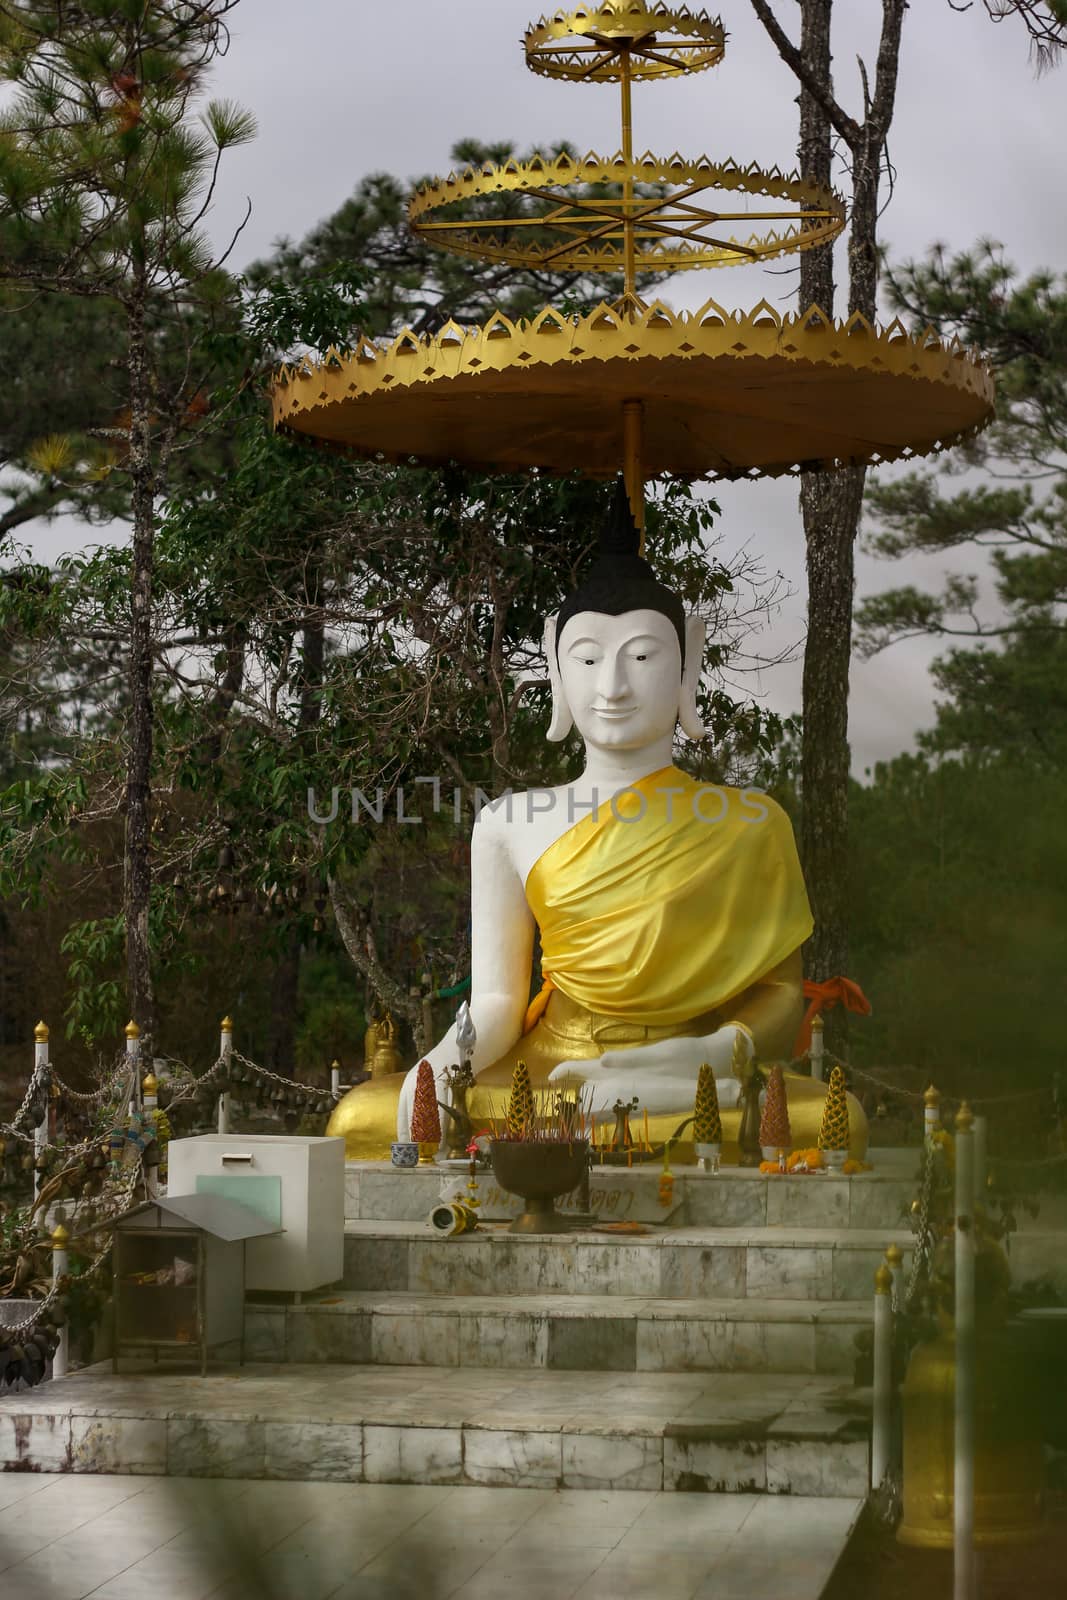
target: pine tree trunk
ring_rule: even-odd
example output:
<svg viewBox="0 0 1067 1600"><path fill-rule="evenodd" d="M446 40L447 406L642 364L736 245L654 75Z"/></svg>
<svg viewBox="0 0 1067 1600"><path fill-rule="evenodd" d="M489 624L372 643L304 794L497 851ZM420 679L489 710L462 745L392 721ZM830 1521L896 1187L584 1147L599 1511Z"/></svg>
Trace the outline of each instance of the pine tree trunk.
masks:
<svg viewBox="0 0 1067 1600"><path fill-rule="evenodd" d="M155 1004L152 978L149 915L151 887L151 778L153 747L153 571L156 486L151 433L151 385L145 327L146 297L142 280L127 305L127 360L130 394L129 466L133 523L128 671L129 713L125 803L124 890L128 996L131 1015L142 1029L142 1051L150 1058L155 1031Z"/></svg>
<svg viewBox="0 0 1067 1600"><path fill-rule="evenodd" d="M804 950L806 976L817 981L848 973L848 811L849 787L848 699L853 617L854 557L865 479L863 467L802 476L800 500L805 533L808 588L808 625L803 668L802 789L801 852L816 927ZM904 0L885 0L874 95L850 152L853 190L849 244L849 314L858 310L873 323L876 314L878 189L885 138L893 113ZM832 128L826 110L812 94L801 88L799 158L802 175L826 184L832 173ZM801 0L801 56L806 70L832 94L831 27L833 0ZM834 294L832 249L826 248L801 255L799 301L802 312L814 303L832 317ZM827 1014L827 1046L840 1054L847 1039L847 1013L842 1009Z"/></svg>
<svg viewBox="0 0 1067 1600"><path fill-rule="evenodd" d="M817 980L844 972L847 965L847 915L848 751L847 726L853 575L853 542L859 513L853 514L852 497L832 474L803 474L800 499L805 535L808 590L808 622L803 671L801 854L816 927L804 951L806 976ZM809 92L800 92L799 162L802 175L824 185L830 182L832 170L831 125L825 112ZM832 83L831 20L833 0L802 0L801 52L806 65L823 83ZM832 246L801 254L799 308L803 312L814 303L832 319L835 293Z"/></svg>

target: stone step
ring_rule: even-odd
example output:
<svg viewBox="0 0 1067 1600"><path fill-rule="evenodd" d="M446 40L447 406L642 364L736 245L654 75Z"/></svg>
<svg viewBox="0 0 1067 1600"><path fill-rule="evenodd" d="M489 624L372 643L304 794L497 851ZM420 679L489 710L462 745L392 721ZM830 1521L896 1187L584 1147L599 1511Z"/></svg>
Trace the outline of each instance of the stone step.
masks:
<svg viewBox="0 0 1067 1600"><path fill-rule="evenodd" d="M856 1356L855 1335L872 1323L871 1301L809 1301L778 1299L703 1300L591 1295L430 1295L348 1292L318 1296L298 1306L249 1302L246 1306L246 1351L250 1360L482 1368L661 1372L676 1371L852 1374Z"/></svg>
<svg viewBox="0 0 1067 1600"><path fill-rule="evenodd" d="M864 1300L873 1294L873 1276L890 1241L898 1243L909 1260L914 1238L899 1229L872 1230L778 1226L754 1228L666 1228L634 1236L587 1232L550 1236L509 1234L502 1225L451 1238L433 1234L426 1223L347 1222L343 1289L417 1294L484 1295L614 1295L703 1300L760 1298L805 1301Z"/></svg>
<svg viewBox="0 0 1067 1600"><path fill-rule="evenodd" d="M907 1165L898 1159L864 1174L764 1175L754 1170L729 1167L712 1176L691 1167L675 1167L672 1202L664 1208L659 1199L660 1164L638 1168L594 1167L590 1179L590 1208L597 1219L677 1226L756 1227L789 1223L799 1226L869 1229L905 1227L909 1208L916 1193L919 1151ZM386 1162L348 1162L345 1177L345 1215L348 1220L425 1222L445 1187L466 1181L464 1173L434 1165L399 1171ZM479 1176L482 1216L487 1220L505 1220L522 1210L521 1200L500 1189L490 1172ZM561 1201L560 1210L574 1212L580 1206L576 1193Z"/></svg>
<svg viewBox="0 0 1067 1600"><path fill-rule="evenodd" d="M868 1490L868 1399L837 1378L779 1375L511 1371L291 1364L282 1366L215 1367L205 1376L148 1368L113 1377L109 1367L95 1367L0 1401L0 1470L170 1474L174 1476L617 1490L763 1491L824 1497L861 1496Z"/></svg>

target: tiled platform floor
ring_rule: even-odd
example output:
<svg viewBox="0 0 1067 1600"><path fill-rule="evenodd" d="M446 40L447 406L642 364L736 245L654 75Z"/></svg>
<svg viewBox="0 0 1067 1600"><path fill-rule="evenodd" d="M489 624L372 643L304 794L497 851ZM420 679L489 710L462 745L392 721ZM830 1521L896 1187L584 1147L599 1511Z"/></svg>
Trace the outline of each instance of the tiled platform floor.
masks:
<svg viewBox="0 0 1067 1600"><path fill-rule="evenodd" d="M818 1600L859 1511L857 1499L813 1500L747 1495L661 1495L653 1492L579 1493L553 1490L192 1480L104 1476L0 1475L0 1592L11 1600L209 1600L496 1600L639 1600Z"/></svg>
<svg viewBox="0 0 1067 1600"><path fill-rule="evenodd" d="M850 1497L865 1493L868 1475L868 1426L863 1397L839 1378L768 1374L648 1373L258 1364L216 1369L207 1375L147 1370L115 1376L101 1366L0 1401L0 1465L17 1471L114 1472L224 1478L260 1478L599 1490L754 1491Z"/></svg>

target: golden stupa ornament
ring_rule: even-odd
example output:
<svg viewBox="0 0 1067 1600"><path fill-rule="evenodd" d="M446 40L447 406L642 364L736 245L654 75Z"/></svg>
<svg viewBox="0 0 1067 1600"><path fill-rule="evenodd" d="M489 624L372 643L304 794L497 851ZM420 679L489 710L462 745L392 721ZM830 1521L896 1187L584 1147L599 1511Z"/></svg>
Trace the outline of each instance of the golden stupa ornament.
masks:
<svg viewBox="0 0 1067 1600"><path fill-rule="evenodd" d="M498 311L481 327L446 326L429 336L405 330L385 344L361 338L355 348L279 371L272 394L275 427L328 447L391 460L612 476L622 467L638 526L644 527L644 481L661 476L744 478L895 460L943 449L979 431L992 417L994 385L985 365L955 341L945 346L931 328L913 336L899 321L879 332L858 313L838 324L817 306L784 316L764 301L748 314L729 312L710 299L697 312L679 313L637 294L637 275L759 261L831 243L845 225L845 205L836 193L797 175L707 159L633 154L632 83L701 71L718 64L726 51L723 25L706 14L644 0L600 0L599 4L560 10L530 26L523 39L527 66L545 77L620 85L622 146L613 157L556 155L475 168L424 184L409 201L413 231L448 251L531 269L621 274L624 293L583 315L547 307L530 320L512 321Z"/></svg>

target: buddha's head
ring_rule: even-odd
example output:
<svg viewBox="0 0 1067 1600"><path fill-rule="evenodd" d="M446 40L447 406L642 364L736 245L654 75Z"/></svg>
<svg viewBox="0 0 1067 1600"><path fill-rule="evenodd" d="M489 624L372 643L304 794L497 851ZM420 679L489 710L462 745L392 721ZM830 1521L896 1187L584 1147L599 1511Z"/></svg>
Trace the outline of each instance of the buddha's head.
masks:
<svg viewBox="0 0 1067 1600"><path fill-rule="evenodd" d="M697 713L696 701L705 632L703 618L687 615L679 597L657 581L650 565L638 554L639 536L624 487L620 479L611 515L602 532L599 552L586 579L546 624L544 642L552 687L553 707L548 739L561 741L575 725L588 746L637 750L673 733L678 722L690 737L702 737L705 731Z"/></svg>

